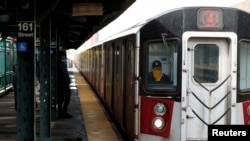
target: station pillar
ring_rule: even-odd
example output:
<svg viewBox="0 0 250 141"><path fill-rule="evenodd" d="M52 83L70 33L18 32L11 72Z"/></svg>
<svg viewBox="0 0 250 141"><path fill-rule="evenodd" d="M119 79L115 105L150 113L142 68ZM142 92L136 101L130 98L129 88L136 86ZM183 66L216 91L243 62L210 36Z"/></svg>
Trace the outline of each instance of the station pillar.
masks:
<svg viewBox="0 0 250 141"><path fill-rule="evenodd" d="M51 69L50 77L51 79L51 97L50 95L51 101L51 120L55 120L57 117L57 83L57 56L58 38L58 30L55 23L53 16L52 15L50 22L50 53L51 51L50 57L51 65L50 63Z"/></svg>
<svg viewBox="0 0 250 141"><path fill-rule="evenodd" d="M39 50L40 54L39 58L40 68L40 82L41 86L40 87L40 140L43 141L47 141L51 140L51 127L50 129L51 121L51 83L50 79L51 69L51 54L54 52L51 52L50 47L50 22L51 18L49 16L43 20L40 24L40 46Z"/></svg>
<svg viewBox="0 0 250 141"><path fill-rule="evenodd" d="M29 9L19 9L18 13L18 17L17 26L18 27L17 34L17 63L15 67L16 75L16 99L17 109L16 107L17 115L17 141L36 141L36 114L35 91L35 74L36 76L35 67L34 54L35 54L34 50L36 31L36 24L34 14L34 5L31 1Z"/></svg>

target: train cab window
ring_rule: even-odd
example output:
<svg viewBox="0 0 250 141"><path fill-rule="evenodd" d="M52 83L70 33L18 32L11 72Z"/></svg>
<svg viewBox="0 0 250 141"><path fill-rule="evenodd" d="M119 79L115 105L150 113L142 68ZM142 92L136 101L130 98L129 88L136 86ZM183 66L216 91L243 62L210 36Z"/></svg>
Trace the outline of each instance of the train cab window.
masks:
<svg viewBox="0 0 250 141"><path fill-rule="evenodd" d="M156 41L148 43L148 64L147 85L147 89L152 90L172 89L176 88L177 84L177 40L168 40L164 43L161 39L161 41Z"/></svg>
<svg viewBox="0 0 250 141"><path fill-rule="evenodd" d="M250 64L250 41L241 41L239 44L239 68L240 66L239 72L240 70L239 76L239 80L240 84L239 87L241 91L249 91L250 89L250 66L249 68Z"/></svg>
<svg viewBox="0 0 250 141"><path fill-rule="evenodd" d="M215 44L197 44L194 49L194 77L197 82L202 83L214 83L218 81L218 77L219 59L219 47Z"/></svg>

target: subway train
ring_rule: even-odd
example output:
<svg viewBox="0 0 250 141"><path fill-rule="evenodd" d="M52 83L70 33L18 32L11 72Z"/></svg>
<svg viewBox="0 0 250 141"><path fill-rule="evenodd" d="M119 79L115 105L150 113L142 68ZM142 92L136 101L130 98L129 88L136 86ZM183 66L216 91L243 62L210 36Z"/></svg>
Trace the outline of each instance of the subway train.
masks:
<svg viewBox="0 0 250 141"><path fill-rule="evenodd" d="M6 94L14 88L13 83L14 76L15 74L13 68L14 70L14 64L16 64L16 60L17 56L16 51L16 38L14 37L9 36L7 37L0 37L0 56L1 60L0 65L0 97L1 97Z"/></svg>
<svg viewBox="0 0 250 141"><path fill-rule="evenodd" d="M155 6L156 1L150 5L147 1L138 1L130 7L114 21L93 35L75 51L75 55L74 62L76 66L92 87L114 120L127 141L167 141L208 140L208 126L213 125L249 125L250 121L250 72L250 51L250 14L245 11L225 4L199 3L184 2L180 3L162 3Z"/></svg>

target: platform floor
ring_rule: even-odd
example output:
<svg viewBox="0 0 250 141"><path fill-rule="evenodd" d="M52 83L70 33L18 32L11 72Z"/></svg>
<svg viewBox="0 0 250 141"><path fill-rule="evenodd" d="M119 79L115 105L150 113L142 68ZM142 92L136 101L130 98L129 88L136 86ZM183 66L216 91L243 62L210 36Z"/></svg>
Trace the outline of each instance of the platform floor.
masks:
<svg viewBox="0 0 250 141"><path fill-rule="evenodd" d="M123 141L122 137L116 129L112 121L100 102L97 98L93 91L84 78L80 75L76 69L69 69L72 82L71 87L72 92L71 101L69 107L69 113L73 115L73 117L69 119L57 119L51 122L51 141ZM9 94L0 99L0 141L16 141L16 113L14 107L14 93L10 92ZM36 124L37 135L36 139L37 141L41 140L39 136L39 120L40 116L39 105L39 92L37 96L38 107L36 113Z"/></svg>
<svg viewBox="0 0 250 141"><path fill-rule="evenodd" d="M123 140L117 129L116 129L114 124L108 115L106 111L99 100L98 99L91 88L82 76L78 72L74 72L74 74L76 81L79 95L80 99L81 107L83 113L83 117L87 134L89 141L123 141Z"/></svg>

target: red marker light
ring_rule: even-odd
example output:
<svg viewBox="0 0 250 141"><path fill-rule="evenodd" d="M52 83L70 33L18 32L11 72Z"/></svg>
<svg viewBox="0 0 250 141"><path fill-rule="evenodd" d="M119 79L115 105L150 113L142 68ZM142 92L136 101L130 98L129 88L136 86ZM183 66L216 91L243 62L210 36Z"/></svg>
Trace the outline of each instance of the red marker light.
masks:
<svg viewBox="0 0 250 141"><path fill-rule="evenodd" d="M13 37L13 42L17 42L17 38L15 37Z"/></svg>

